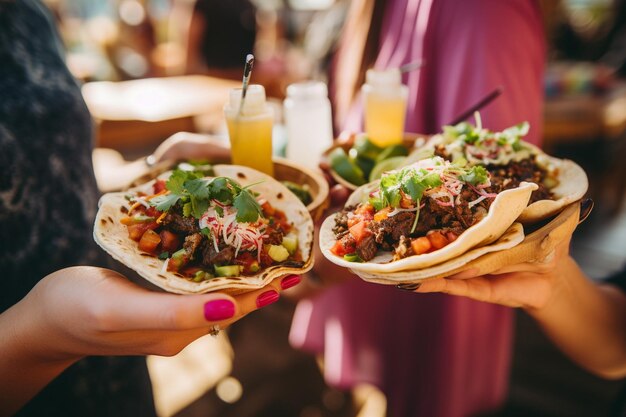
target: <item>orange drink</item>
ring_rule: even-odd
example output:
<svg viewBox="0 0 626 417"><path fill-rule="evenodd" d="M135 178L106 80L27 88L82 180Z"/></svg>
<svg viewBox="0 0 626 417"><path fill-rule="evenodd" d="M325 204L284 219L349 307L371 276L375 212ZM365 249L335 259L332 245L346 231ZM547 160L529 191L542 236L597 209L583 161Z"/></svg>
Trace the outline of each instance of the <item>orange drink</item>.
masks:
<svg viewBox="0 0 626 417"><path fill-rule="evenodd" d="M401 75L398 68L384 71L367 70L366 83L362 88L365 105L364 111L365 121L365 131L370 141L381 147L385 147L396 144L402 144L405 128L405 119L408 95L408 88L401 84Z"/></svg>
<svg viewBox="0 0 626 417"><path fill-rule="evenodd" d="M230 93L230 98L224 109L231 146L232 164L248 166L273 176L272 145L273 111L266 103L264 87L260 85L249 85L243 106L241 106L242 89L233 89Z"/></svg>

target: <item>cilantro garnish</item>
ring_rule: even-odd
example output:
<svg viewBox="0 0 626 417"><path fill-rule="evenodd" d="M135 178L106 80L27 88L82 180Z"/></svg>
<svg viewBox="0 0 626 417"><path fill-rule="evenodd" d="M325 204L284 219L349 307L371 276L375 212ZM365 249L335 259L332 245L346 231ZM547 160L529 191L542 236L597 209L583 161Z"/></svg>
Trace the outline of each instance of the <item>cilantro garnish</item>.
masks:
<svg viewBox="0 0 626 417"><path fill-rule="evenodd" d="M240 222L255 222L262 214L261 208L256 200L253 192L249 189L251 185L244 187L229 178L221 177L210 179L201 178L200 173L176 169L166 183L166 187L170 194L156 197L149 202L160 211L166 211L181 201L183 216L188 217L192 216L198 219L206 212L212 200L216 200L223 204L232 205L237 209L236 220ZM216 210L223 215L222 207L216 206Z"/></svg>
<svg viewBox="0 0 626 417"><path fill-rule="evenodd" d="M476 165L469 170L465 173L459 175L459 179L462 181L470 184L476 186L476 185L485 183L489 178L489 174L485 167L478 165Z"/></svg>

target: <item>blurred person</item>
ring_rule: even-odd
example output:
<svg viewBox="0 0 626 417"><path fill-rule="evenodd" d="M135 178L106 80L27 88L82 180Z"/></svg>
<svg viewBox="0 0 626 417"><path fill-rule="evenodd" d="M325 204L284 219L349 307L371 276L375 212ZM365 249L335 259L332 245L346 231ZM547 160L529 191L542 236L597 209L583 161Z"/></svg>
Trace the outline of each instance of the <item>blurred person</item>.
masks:
<svg viewBox="0 0 626 417"><path fill-rule="evenodd" d="M106 267L111 260L94 242L91 233L99 196L92 167L92 123L78 86L65 65L62 47L49 12L39 0L0 1L0 150L0 238L3 244L0 260L4 286L0 296L0 348L3 359L0 369L0 414L10 414L35 395L17 414L43 416L155 416L145 358L138 356L96 356L80 359L86 355L119 355L172 354L194 339L208 332L212 323L231 317L225 324L258 307L252 294L234 299L222 294L188 297L153 293L123 280L117 273L95 267ZM158 147L152 159L172 158L197 149L197 143L177 136ZM278 298L276 287L265 289L274 292L273 301ZM137 173L138 164L130 164L131 171ZM92 265L68 269L76 265Z"/></svg>
<svg viewBox="0 0 626 417"><path fill-rule="evenodd" d="M199 0L195 2L189 27L187 61L187 72L194 73L200 72L223 78L240 79L245 56L254 50L257 33L256 16L256 7L248 0L232 0L228 1L212 0Z"/></svg>
<svg viewBox="0 0 626 417"><path fill-rule="evenodd" d="M411 298L393 288L363 282L317 256L314 274L324 281L345 281L313 298L300 302L295 314L290 339L295 346L323 356L325 376L330 385L351 389L361 382L377 385L388 398L389 416L466 416L492 412L502 405L507 393L512 343L512 311L505 307L437 294ZM498 86L503 86L504 94L481 112L484 127L499 130L526 120L532 127L527 139L534 144L541 143L542 81L545 57L545 49L540 9L537 1L474 0L461 2L441 0L354 0L352 4L332 70L331 89L337 121L341 130L362 131L362 107L357 92L361 86L368 68L385 69L419 61L426 63L422 69L405 74L403 81L409 88L406 131L430 134L435 133Z"/></svg>

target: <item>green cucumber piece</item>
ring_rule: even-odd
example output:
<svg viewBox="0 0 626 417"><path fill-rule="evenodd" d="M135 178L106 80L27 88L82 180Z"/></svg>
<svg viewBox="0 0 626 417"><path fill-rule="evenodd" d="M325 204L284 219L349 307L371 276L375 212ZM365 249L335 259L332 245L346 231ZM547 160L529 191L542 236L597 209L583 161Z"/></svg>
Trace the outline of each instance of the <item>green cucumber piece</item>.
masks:
<svg viewBox="0 0 626 417"><path fill-rule="evenodd" d="M295 253L298 247L298 237L293 234L289 234L285 236L284 235L281 245L286 248L289 253L290 254L291 254Z"/></svg>
<svg viewBox="0 0 626 417"><path fill-rule="evenodd" d="M276 262L282 262L286 260L289 256L289 252L288 251L284 246L280 245L270 245L268 252L268 255Z"/></svg>
<svg viewBox="0 0 626 417"><path fill-rule="evenodd" d="M235 277L240 275L241 273L241 266L239 265L231 265L217 266L218 265L214 266L216 276L223 277Z"/></svg>

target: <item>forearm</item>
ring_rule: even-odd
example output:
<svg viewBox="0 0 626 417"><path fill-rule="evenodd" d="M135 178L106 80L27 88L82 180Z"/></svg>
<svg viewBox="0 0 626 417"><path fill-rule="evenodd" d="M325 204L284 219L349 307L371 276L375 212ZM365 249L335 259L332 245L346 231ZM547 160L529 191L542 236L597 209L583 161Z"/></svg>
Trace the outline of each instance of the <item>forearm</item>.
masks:
<svg viewBox="0 0 626 417"><path fill-rule="evenodd" d="M561 276L549 303L541 309L527 309L528 313L536 319L546 333L559 348L573 360L590 371L607 378L618 378L626 375L626 295L617 289L609 286L600 286L590 281L571 258L567 258L563 266L558 272Z"/></svg>
<svg viewBox="0 0 626 417"><path fill-rule="evenodd" d="M36 340L45 337L46 332L42 330L37 322L38 315L29 310L28 305L31 300L25 299L0 315L0 370L0 416L11 415L19 409L65 369L79 358L65 355L59 356L54 351L54 343L49 343L45 340ZM47 351L51 354L41 354Z"/></svg>

